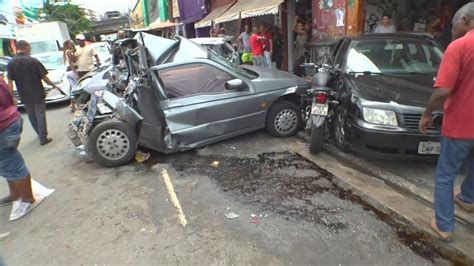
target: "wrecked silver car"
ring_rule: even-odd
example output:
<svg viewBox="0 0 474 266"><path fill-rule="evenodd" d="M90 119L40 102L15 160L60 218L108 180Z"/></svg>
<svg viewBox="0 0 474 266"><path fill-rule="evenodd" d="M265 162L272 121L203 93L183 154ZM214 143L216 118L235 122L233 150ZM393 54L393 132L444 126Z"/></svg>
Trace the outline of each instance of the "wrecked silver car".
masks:
<svg viewBox="0 0 474 266"><path fill-rule="evenodd" d="M92 96L88 106L76 114L69 126L68 136L76 146L84 144L89 155L97 162L105 166L115 166L125 164L133 158L138 146L143 147L166 154L193 149L249 132L264 128L272 135L278 137L288 137L293 135L300 129L302 122L303 97L310 86L306 81L286 72L248 67L238 67L209 49L182 38L172 40L141 33L136 43L128 52L126 58L130 76L126 91L122 98L107 90L103 90L104 80L98 78L90 90Z"/></svg>

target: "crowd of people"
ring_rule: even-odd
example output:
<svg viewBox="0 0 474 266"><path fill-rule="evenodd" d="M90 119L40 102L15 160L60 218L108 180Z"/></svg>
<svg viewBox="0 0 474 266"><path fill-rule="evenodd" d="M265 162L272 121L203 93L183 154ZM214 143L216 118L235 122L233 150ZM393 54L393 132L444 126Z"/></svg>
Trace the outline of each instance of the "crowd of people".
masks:
<svg viewBox="0 0 474 266"><path fill-rule="evenodd" d="M25 108L30 123L37 134L41 147L51 142L52 138L48 136L46 113L45 90L42 81L63 93L59 87L48 78L48 71L40 61L30 55L31 49L30 44L24 40L20 40L16 42L17 55L7 65L8 76L8 84L0 77L0 175L6 179L9 187L9 195L0 199L0 207L12 205L10 221L20 219L41 203L45 196L35 197L33 192L31 175L22 156L17 148L20 142L23 123L21 116L16 107L16 99L11 88L16 87L20 99ZM73 42L69 40L64 43L64 63L68 67L67 77L72 87L78 79L94 69L94 57L98 66L100 61L94 48L87 42L84 35L79 34L75 37L78 46L74 46Z"/></svg>
<svg viewBox="0 0 474 266"><path fill-rule="evenodd" d="M244 30L238 37L238 50L241 55L241 62L244 64L253 65L270 69L274 67L274 62L277 69L281 69L283 58L283 37L276 26L273 33L270 32L269 26L262 24L262 25L251 28L250 25L245 25Z"/></svg>

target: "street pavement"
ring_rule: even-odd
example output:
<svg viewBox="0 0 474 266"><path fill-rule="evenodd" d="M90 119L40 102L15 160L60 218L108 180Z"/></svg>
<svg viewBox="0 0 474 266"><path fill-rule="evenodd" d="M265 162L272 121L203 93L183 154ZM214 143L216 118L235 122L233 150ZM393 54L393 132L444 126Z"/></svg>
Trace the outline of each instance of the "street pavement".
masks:
<svg viewBox="0 0 474 266"><path fill-rule="evenodd" d="M366 203L338 183L336 177L290 150L298 138L280 139L273 138L260 131L193 151L166 156L154 153L146 163L133 163L117 168L105 168L95 164L84 164L85 158L76 151L64 134L70 114L66 106L49 107L48 116L50 134L54 141L41 148L26 118L22 142L20 148L34 179L56 191L31 213L17 222L8 222L9 207L0 208L0 234L10 232L8 236L0 240L0 252L9 265L50 264L121 264L125 263L144 264L193 264L360 265L427 265L446 262L427 246L406 245L417 239L406 240L394 224L388 222ZM5 182L1 181L0 193L4 194L7 190Z"/></svg>

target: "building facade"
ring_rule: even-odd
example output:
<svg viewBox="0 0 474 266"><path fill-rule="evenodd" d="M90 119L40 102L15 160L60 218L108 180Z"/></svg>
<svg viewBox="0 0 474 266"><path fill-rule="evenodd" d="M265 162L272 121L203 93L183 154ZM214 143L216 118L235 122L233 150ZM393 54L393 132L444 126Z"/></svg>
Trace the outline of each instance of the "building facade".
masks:
<svg viewBox="0 0 474 266"><path fill-rule="evenodd" d="M200 28L195 28L195 23L199 21L205 17L208 13L208 5L205 0L197 0L193 1L185 0L178 0L179 13L180 17L180 23L182 23L183 31L183 35L188 38L201 37L208 36L208 32Z"/></svg>

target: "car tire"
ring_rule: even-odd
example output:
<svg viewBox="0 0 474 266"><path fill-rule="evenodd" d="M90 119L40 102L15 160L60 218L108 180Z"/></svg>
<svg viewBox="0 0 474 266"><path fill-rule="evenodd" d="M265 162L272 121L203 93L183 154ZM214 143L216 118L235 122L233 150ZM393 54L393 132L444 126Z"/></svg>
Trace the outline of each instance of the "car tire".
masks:
<svg viewBox="0 0 474 266"><path fill-rule="evenodd" d="M269 111L267 116L266 127L267 132L271 135L277 137L284 138L292 136L296 134L300 128L302 121L301 110L297 105L292 102L288 101L280 101L273 104Z"/></svg>
<svg viewBox="0 0 474 266"><path fill-rule="evenodd" d="M322 151L324 143L325 127L325 125L322 125L322 126L318 128L312 123L311 129L309 150L311 154L318 154Z"/></svg>
<svg viewBox="0 0 474 266"><path fill-rule="evenodd" d="M109 167L121 166L131 161L135 154L137 146L137 137L133 128L129 125L121 121L115 120L110 121L106 121L99 124L93 128L88 138L88 150L95 161L104 166Z"/></svg>
<svg viewBox="0 0 474 266"><path fill-rule="evenodd" d="M346 122L346 116L343 107L339 106L336 110L335 115L334 128L334 132L333 136L334 144L340 151L347 152L349 151L349 145L347 141Z"/></svg>

